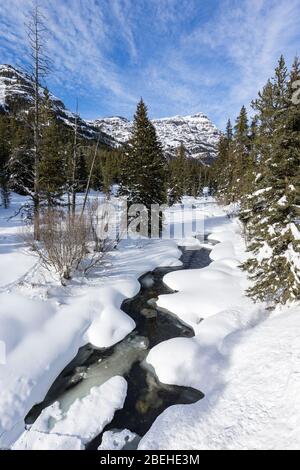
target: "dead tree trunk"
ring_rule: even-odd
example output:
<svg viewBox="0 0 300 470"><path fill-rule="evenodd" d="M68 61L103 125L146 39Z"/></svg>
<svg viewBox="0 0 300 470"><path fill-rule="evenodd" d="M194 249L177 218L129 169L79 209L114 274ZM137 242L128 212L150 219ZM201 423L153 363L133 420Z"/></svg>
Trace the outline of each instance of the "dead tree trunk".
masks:
<svg viewBox="0 0 300 470"><path fill-rule="evenodd" d="M40 204L39 181L39 114L40 110L39 101L39 58L40 46L39 42L38 21L38 9L36 6L35 13L33 18L34 30L34 98L35 107L34 116L34 150L35 154L34 161L34 236L35 240L39 240L40 236Z"/></svg>
<svg viewBox="0 0 300 470"><path fill-rule="evenodd" d="M74 136L73 158L72 163L72 171L71 192L71 200L72 216L74 217L76 209L76 181L77 159L77 149L78 127L78 102L77 100L76 111L75 119Z"/></svg>
<svg viewBox="0 0 300 470"><path fill-rule="evenodd" d="M91 180L93 173L95 163L98 150L100 141L100 134L99 134L92 162L90 170L86 188L83 204L81 213L81 217L83 216L86 205L89 192L90 188Z"/></svg>
<svg viewBox="0 0 300 470"><path fill-rule="evenodd" d="M40 238L40 166L40 89L40 80L47 75L50 67L50 63L48 58L45 54L45 37L47 33L47 29L45 25L44 17L38 5L36 4L29 16L27 27L28 42L29 48L30 71L32 78L34 90L34 116L33 123L34 145L33 178L33 194L34 232L34 237L36 241Z"/></svg>

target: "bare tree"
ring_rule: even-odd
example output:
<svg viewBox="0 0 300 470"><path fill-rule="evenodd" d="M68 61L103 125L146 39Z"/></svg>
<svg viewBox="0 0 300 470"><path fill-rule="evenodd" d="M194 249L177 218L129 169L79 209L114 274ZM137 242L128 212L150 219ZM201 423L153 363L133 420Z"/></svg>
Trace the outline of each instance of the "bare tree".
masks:
<svg viewBox="0 0 300 470"><path fill-rule="evenodd" d="M40 156L40 104L41 100L39 86L40 88L40 82L48 73L50 69L50 62L45 52L47 32L45 18L37 2L30 13L26 24L29 50L29 70L34 86L34 120L33 124L34 136L34 164L33 187L34 225L34 236L37 241L40 236L40 197L39 178Z"/></svg>
<svg viewBox="0 0 300 470"><path fill-rule="evenodd" d="M98 151L100 140L100 133L97 140L96 148L95 146L95 148L90 170L87 183L84 199L81 213L81 217L83 216L86 206L89 192L90 190L91 181L94 169L96 159Z"/></svg>

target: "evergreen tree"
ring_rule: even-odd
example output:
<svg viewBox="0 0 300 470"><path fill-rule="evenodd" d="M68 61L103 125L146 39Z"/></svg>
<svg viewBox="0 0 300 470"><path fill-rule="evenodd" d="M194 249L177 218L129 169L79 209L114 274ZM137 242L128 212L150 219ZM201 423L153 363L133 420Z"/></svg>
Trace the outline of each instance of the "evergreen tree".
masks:
<svg viewBox="0 0 300 470"><path fill-rule="evenodd" d="M249 153L249 129L247 111L244 105L243 106L237 119L234 130L234 136L231 154L230 156L231 160L231 186L230 184L231 200L234 202L240 201L244 193L245 189L244 183L245 175L247 170Z"/></svg>
<svg viewBox="0 0 300 470"><path fill-rule="evenodd" d="M186 160L186 185L185 183L186 191L185 189L186 194L195 197L199 196L202 188L208 184L208 168L202 162L197 159L190 158Z"/></svg>
<svg viewBox="0 0 300 470"><path fill-rule="evenodd" d="M132 135L125 149L124 155L122 159L121 178L120 194L127 196L128 204L143 204L149 210L152 204L162 204L166 202L166 159L163 152L161 144L157 137L155 129L148 117L147 108L142 99L138 104L134 119Z"/></svg>
<svg viewBox="0 0 300 470"><path fill-rule="evenodd" d="M11 189L22 195L28 195L33 197L34 177L33 163L34 159L33 144L33 138L30 123L31 117L28 115L23 117L23 120L16 119L12 116L10 125L11 133L11 150L8 165L8 169L10 176L9 184Z"/></svg>
<svg viewBox="0 0 300 470"><path fill-rule="evenodd" d="M217 192L217 197L225 204L229 204L231 201L231 188L233 176L233 165L232 152L233 134L233 130L232 125L230 120L228 120L225 133L221 135L218 145L218 156L215 160L212 167L213 177L213 185Z"/></svg>
<svg viewBox="0 0 300 470"><path fill-rule="evenodd" d="M168 197L169 205L173 205L175 203L180 202L187 189L187 179L189 175L187 175L188 166L187 163L185 149L183 144L181 144L174 159L171 160L169 164L169 186Z"/></svg>
<svg viewBox="0 0 300 470"><path fill-rule="evenodd" d="M227 139L228 142L231 142L233 138L233 131L232 124L230 119L228 119L226 126L226 131L225 135Z"/></svg>
<svg viewBox="0 0 300 470"><path fill-rule="evenodd" d="M65 182L66 181L64 168L65 164L65 156L59 129L55 114L52 108L52 104L48 90L46 89L44 94L44 98L41 107L40 121L41 125L40 148L39 177L39 187L41 200L46 200L49 205L55 205L57 201L62 195Z"/></svg>
<svg viewBox="0 0 300 470"><path fill-rule="evenodd" d="M3 115L0 118L0 181L1 195L2 205L8 209L10 197L9 190L9 179L8 162L10 157L11 147L11 138L10 133L9 118Z"/></svg>
<svg viewBox="0 0 300 470"><path fill-rule="evenodd" d="M243 190L243 194L240 201L240 208L239 217L246 226L251 216L251 199L256 187L257 178L259 169L259 160L258 137L258 128L257 119L255 116L252 120L250 127L249 140L249 151L247 156L247 160L242 180Z"/></svg>
<svg viewBox="0 0 300 470"><path fill-rule="evenodd" d="M299 208L300 152L300 107L292 103L292 83L299 75L299 63L296 59L289 81L284 59L281 57L272 82L272 94L269 81L260 98L265 97L268 91L268 100L261 101L265 106L261 107L258 117L261 122L261 137L260 141L261 155L261 161L258 188L251 199L252 209L248 229L251 240L249 250L254 254L245 265L254 281L254 286L249 290L249 294L256 299L273 301L284 303L289 300L294 300L300 297L299 270L299 219L296 214ZM265 120L268 116L268 127Z"/></svg>

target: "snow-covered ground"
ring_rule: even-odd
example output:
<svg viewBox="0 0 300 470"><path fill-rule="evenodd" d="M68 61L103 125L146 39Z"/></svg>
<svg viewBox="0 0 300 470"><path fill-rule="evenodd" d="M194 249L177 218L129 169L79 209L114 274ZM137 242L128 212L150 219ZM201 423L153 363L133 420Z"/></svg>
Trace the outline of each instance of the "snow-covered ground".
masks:
<svg viewBox="0 0 300 470"><path fill-rule="evenodd" d="M0 266L2 290L0 290L0 343L5 345L6 355L0 361L0 447L9 447L24 430L24 418L33 405L43 400L52 383L65 366L73 359L80 347L89 342L100 348L108 347L118 342L134 329L136 323L120 309L122 301L133 296L139 291L140 285L138 279L142 274L159 266L178 265L181 253L174 241L164 240L122 241L118 248L107 256L105 264L97 268L88 279L74 279L67 288L61 286L37 265L37 259L27 251L20 237L20 216L7 221L24 199L13 195L12 207L8 212L0 207L0 237L1 247Z"/></svg>
<svg viewBox="0 0 300 470"><path fill-rule="evenodd" d="M195 387L205 393L205 398L196 404L170 407L158 418L140 444L139 449L263 448L300 448L300 340L298 330L300 323L300 304L282 308L270 313L263 304L254 304L243 294L248 282L239 265L246 255L239 225L235 219L229 219L223 209L218 207L213 200L194 200L187 198L185 203L195 203L199 221L204 217L206 233L219 242L211 251L212 264L204 269L172 272L164 280L176 293L159 297L160 307L171 311L194 329L195 338L175 338L158 345L150 351L147 360L162 382ZM84 389L82 395L63 408L57 402L46 409L30 429L24 429L24 418L33 405L41 401L60 372L74 357L81 346L89 342L98 347L108 347L122 340L135 326L134 321L119 309L122 301L135 295L139 289L138 276L158 266L176 266L181 253L176 244L197 248L204 242L191 238L191 226L177 242L168 240L124 240L87 279L76 278L66 287L59 286L37 263L36 259L25 247L19 235L21 224L20 217L7 220L25 199L14 195L10 211L0 209L0 346L6 344L6 358L0 358L0 447L12 446L16 449L80 449L111 420L116 409L122 407L126 394L126 381L121 377L123 368L113 378L108 374L105 382ZM121 448L122 442L135 437L128 430L115 435L107 434L100 449ZM175 229L182 224L182 213L178 205L169 212ZM192 211L186 211L184 220L193 220Z"/></svg>
<svg viewBox="0 0 300 470"><path fill-rule="evenodd" d="M248 284L245 273L240 270L239 265L246 255L239 224L235 221L225 223L215 212L215 216L208 219L212 239L219 240L219 244L214 247L210 256L213 261L209 267L199 270L172 272L163 279L176 293L159 297L158 306L171 311L194 329L195 338L175 338L158 345L150 351L147 361L155 370L160 380L164 383L191 386L203 391L206 398L192 405L172 406L160 415L139 445L140 449L300 449L300 304L296 304L280 308L270 313L263 304L254 304L245 296L244 291Z"/></svg>
<svg viewBox="0 0 300 470"><path fill-rule="evenodd" d="M97 387L93 387L87 395L81 399L74 401L68 410L64 412L60 407L58 401L46 408L34 423L31 428L23 433L12 448L14 450L37 450L54 449L56 450L71 449L75 450L84 449L84 445L88 443L101 432L104 428L113 418L115 411L122 408L126 397L127 387L126 380L122 377L116 376Z"/></svg>

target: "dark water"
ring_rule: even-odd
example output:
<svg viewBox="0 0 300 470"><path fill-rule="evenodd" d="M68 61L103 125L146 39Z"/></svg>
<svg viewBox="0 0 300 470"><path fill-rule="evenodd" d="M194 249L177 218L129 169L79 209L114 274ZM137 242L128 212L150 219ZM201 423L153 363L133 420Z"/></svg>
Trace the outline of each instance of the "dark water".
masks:
<svg viewBox="0 0 300 470"><path fill-rule="evenodd" d="M120 343L106 350L95 349L91 345L87 345L80 349L76 357L63 371L53 384L44 401L33 408L26 418L26 423L31 424L39 415L43 409L58 400L67 407L77 397L84 396L92 386L99 385L115 375L123 375L128 384L128 390L123 409L116 412L112 421L103 431L126 428L142 437L147 432L158 415L171 405L193 403L204 397L200 391L191 388L166 385L159 382L154 372L144 367L143 362L147 355L150 348L163 341L176 337L193 337L193 331L174 316L166 312L162 312L157 309L155 303L159 295L173 293L163 282L164 274L180 269L197 269L207 266L210 262L209 251L205 249L199 250L184 250L181 259L183 266L176 268L159 268L150 273L146 274L139 279L141 286L140 292L133 298L123 302L122 310L134 319L137 328ZM88 445L87 449L97 449L101 442L103 432Z"/></svg>

